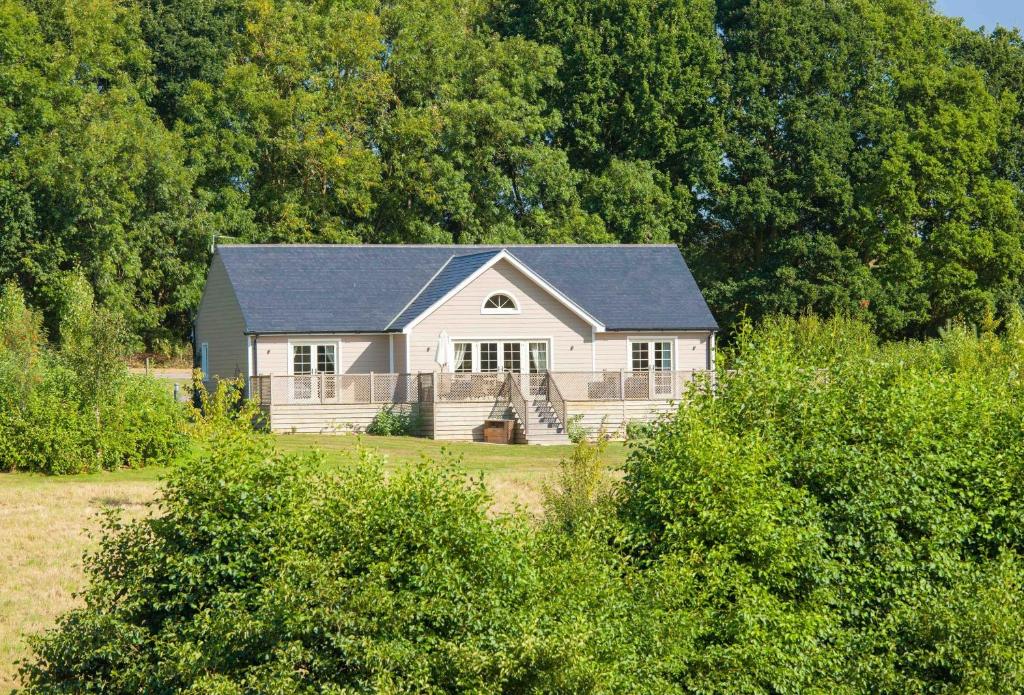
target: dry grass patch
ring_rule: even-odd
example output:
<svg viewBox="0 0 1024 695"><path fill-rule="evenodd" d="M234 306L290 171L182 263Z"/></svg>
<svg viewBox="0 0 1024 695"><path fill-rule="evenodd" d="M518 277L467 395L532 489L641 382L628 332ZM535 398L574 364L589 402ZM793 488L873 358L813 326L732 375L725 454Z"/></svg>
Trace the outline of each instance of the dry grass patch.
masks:
<svg viewBox="0 0 1024 695"><path fill-rule="evenodd" d="M56 617L79 603L73 595L83 587L82 556L97 541L91 535L99 528L99 512L105 507L117 507L130 517L144 514L146 502L156 496L156 480L132 480L118 474L61 479L25 474L1 474L0 479L0 597L0 692L7 692L16 686L17 661L27 655L26 635L38 633L54 625Z"/></svg>

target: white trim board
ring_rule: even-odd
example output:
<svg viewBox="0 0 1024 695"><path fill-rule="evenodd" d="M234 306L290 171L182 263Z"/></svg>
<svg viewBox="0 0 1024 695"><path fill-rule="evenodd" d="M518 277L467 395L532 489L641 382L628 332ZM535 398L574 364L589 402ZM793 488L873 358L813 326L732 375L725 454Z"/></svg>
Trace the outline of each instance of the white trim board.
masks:
<svg viewBox="0 0 1024 695"><path fill-rule="evenodd" d="M344 374L342 347L344 342L340 340L325 340L314 338L290 338L287 342L287 376L294 376L294 346L299 345L307 345L311 346L324 345L334 345L336 350L335 361L335 375L340 375ZM312 352L311 358L315 368L315 351Z"/></svg>
<svg viewBox="0 0 1024 695"><path fill-rule="evenodd" d="M473 281L500 261L505 260L558 301L597 331L602 332L606 330L603 324L513 256L507 250L503 249L429 307L415 317L402 328L402 332L407 334L424 319L461 291Z"/></svg>
<svg viewBox="0 0 1024 695"><path fill-rule="evenodd" d="M547 371L554 371L555 337L530 337L526 338L505 336L501 337L486 336L482 337L469 337L459 336L457 337L449 337L449 341L453 344L458 342L478 344L483 342L528 344L534 342L547 344ZM501 372L479 372L479 352L475 349L472 354L472 373L499 373ZM523 364L528 366L528 354ZM449 370L453 370L454 365L449 365ZM453 371L449 371L448 373L456 373Z"/></svg>

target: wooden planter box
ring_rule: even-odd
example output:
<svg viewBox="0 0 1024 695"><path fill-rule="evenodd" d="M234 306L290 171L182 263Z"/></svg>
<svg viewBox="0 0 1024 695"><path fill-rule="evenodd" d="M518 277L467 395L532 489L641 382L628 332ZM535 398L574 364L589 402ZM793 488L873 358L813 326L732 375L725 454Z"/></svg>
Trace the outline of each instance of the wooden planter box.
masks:
<svg viewBox="0 0 1024 695"><path fill-rule="evenodd" d="M485 442L491 443L510 444L514 442L514 434L515 420L503 419L489 419L484 422L483 434Z"/></svg>

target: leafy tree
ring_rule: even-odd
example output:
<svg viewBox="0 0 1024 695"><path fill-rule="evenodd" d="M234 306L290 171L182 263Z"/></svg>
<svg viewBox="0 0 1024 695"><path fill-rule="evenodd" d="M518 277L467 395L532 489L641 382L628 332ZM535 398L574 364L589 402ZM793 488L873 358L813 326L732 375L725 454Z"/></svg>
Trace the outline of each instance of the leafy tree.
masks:
<svg viewBox="0 0 1024 695"><path fill-rule="evenodd" d="M1013 186L990 168L1014 105L989 96L980 72L957 65L949 55L958 29L919 3L906 1L825 3L809 0L796 3L721 3L718 18L729 59L722 192L712 203L713 230L690 247L698 270L706 259L713 273L706 277L713 300L728 321L746 306L755 315L774 310L852 311L859 303L869 303L881 330L888 336L933 329L954 316L979 317L988 307L1004 309L1016 300L1021 268L1019 212Z"/></svg>
<svg viewBox="0 0 1024 695"><path fill-rule="evenodd" d="M166 126L171 128L182 114L180 101L194 81L210 84L221 84L232 56L245 29L245 3L241 0L148 0L140 3L140 31L151 54L155 92L149 101Z"/></svg>
<svg viewBox="0 0 1024 695"><path fill-rule="evenodd" d="M114 0L92 3L37 2L32 12L22 2L4 0L2 31L19 36L5 45L0 70L25 91L12 94L21 105L18 121L10 124L2 170L4 184L0 193L4 248L12 254L1 270L17 278L35 304L43 308L51 329L56 325L55 293L63 273L81 268L102 304L126 318L133 331L150 336L172 326L180 331L197 300L207 251L200 207L190 196L191 176L184 166L180 142L164 129L144 101L152 91L147 48L139 36L137 11Z"/></svg>

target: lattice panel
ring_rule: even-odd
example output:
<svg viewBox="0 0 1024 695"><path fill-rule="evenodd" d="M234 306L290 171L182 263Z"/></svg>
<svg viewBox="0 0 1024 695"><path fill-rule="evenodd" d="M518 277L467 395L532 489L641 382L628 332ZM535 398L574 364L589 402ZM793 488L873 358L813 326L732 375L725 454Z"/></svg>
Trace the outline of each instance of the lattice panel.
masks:
<svg viewBox="0 0 1024 695"><path fill-rule="evenodd" d="M501 373L467 373L463 374L441 373L436 375L437 379L437 400L442 401L460 402L494 400L499 397L506 375Z"/></svg>

